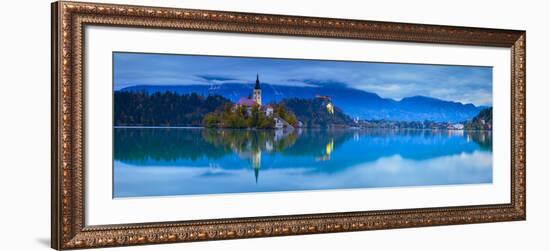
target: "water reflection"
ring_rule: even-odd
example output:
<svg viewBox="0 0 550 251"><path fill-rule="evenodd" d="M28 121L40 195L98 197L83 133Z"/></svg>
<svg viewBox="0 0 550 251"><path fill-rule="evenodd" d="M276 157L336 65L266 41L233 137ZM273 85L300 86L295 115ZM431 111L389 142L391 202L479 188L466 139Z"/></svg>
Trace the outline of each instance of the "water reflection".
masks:
<svg viewBox="0 0 550 251"><path fill-rule="evenodd" d="M492 136L490 132L406 130L226 130L192 128L115 128L115 197L223 193L275 191L420 185L484 183L492 182ZM471 169L477 163L484 163L484 168ZM390 168L382 172L380 165ZM389 174L388 170L400 170Z"/></svg>

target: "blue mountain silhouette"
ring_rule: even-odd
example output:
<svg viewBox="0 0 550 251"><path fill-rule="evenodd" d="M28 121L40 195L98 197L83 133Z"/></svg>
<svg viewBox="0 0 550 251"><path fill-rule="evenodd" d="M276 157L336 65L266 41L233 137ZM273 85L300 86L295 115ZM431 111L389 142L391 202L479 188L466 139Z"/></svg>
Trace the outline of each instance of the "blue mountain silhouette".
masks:
<svg viewBox="0 0 550 251"><path fill-rule="evenodd" d="M308 99L313 98L317 95L324 95L332 97L333 103L351 117L362 119L381 119L403 121L422 121L427 120L439 122L459 122L469 120L479 113L482 107L477 107L472 104L463 104L459 102L448 101L422 96L407 97L399 101L378 96L377 94L340 85L300 86L291 86L262 83L262 94L264 104L278 102L286 98L299 98ZM156 93L169 91L182 94L195 92L200 95L220 95L236 102L242 97L250 96L254 84L230 83L223 84L203 85L140 85L123 88L119 91Z"/></svg>

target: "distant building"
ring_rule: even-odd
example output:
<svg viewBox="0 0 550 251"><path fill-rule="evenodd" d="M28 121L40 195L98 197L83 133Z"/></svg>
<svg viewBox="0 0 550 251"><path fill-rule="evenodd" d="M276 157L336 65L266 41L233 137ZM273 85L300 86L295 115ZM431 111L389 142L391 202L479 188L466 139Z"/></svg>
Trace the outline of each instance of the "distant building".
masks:
<svg viewBox="0 0 550 251"><path fill-rule="evenodd" d="M327 112L331 114L334 114L334 105L332 104L332 100L330 96L326 96L317 94L315 97L318 99L322 100L323 102L322 104L326 106Z"/></svg>
<svg viewBox="0 0 550 251"><path fill-rule="evenodd" d="M265 110L265 113L266 117L272 117L274 112L274 110L273 106L269 105L268 105Z"/></svg>
<svg viewBox="0 0 550 251"><path fill-rule="evenodd" d="M274 118L275 123L275 127L276 129L280 129L284 128L284 123L281 118L277 117Z"/></svg>
<svg viewBox="0 0 550 251"><path fill-rule="evenodd" d="M459 123L451 125L451 128L450 129L458 130L462 130L464 129L464 125Z"/></svg>

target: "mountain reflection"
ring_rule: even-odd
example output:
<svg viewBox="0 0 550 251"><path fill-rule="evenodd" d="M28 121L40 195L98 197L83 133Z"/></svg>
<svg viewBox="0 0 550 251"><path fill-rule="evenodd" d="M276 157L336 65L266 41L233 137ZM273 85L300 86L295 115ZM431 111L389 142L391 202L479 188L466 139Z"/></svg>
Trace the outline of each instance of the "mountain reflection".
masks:
<svg viewBox="0 0 550 251"><path fill-rule="evenodd" d="M278 130L245 130L223 129L181 128L115 128L114 154L115 160L138 166L212 166L229 170L233 169L252 168L257 182L260 169L279 168L292 168L296 167L313 168L315 172L334 172L362 163L375 161L383 157L398 155L406 159L421 160L463 153L471 153L477 150L492 151L492 132L409 130L294 130L290 131Z"/></svg>
<svg viewBox="0 0 550 251"><path fill-rule="evenodd" d="M361 182L369 182L362 187L383 186L445 184L490 182L492 157L492 132L474 131L391 130L383 129L359 130L342 129L336 130L253 130L188 128L114 128L114 154L115 182L123 188L115 188L115 193L120 195L130 191L141 191L145 194L157 193L159 189L178 188L168 194L226 193L229 185L234 192L255 191L282 191L297 188L308 190L324 184L334 188L361 187ZM195 185L180 187L177 179L168 177L171 172L178 173L179 180ZM359 171L376 175L390 175L385 177L362 176L361 180L352 180L359 175ZM423 165L433 165L434 174L422 169ZM157 187L138 188L139 183L152 184ZM346 180L339 183L332 179L336 176ZM156 183L162 177L170 183ZM483 169L471 168L478 164L483 165ZM133 190L124 190L130 185L131 181Z"/></svg>

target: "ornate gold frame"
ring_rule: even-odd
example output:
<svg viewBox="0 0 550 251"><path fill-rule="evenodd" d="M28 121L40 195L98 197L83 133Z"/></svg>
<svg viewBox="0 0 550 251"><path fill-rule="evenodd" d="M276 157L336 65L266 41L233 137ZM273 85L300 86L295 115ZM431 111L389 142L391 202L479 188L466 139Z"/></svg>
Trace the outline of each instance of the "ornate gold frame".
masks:
<svg viewBox="0 0 550 251"><path fill-rule="evenodd" d="M337 232L489 222L522 220L526 218L525 148L526 144L526 101L525 31L443 26L290 16L133 6L68 2L57 2L52 4L52 196L52 249L69 249L229 239ZM83 64L84 29L85 25L99 25L224 32L248 33L350 39L394 41L506 47L511 49L511 93L512 101L511 110L512 134L511 147L511 204L506 204L358 212L340 212L321 214L242 218L95 226L85 226L84 167L84 112L83 75L85 74Z"/></svg>

